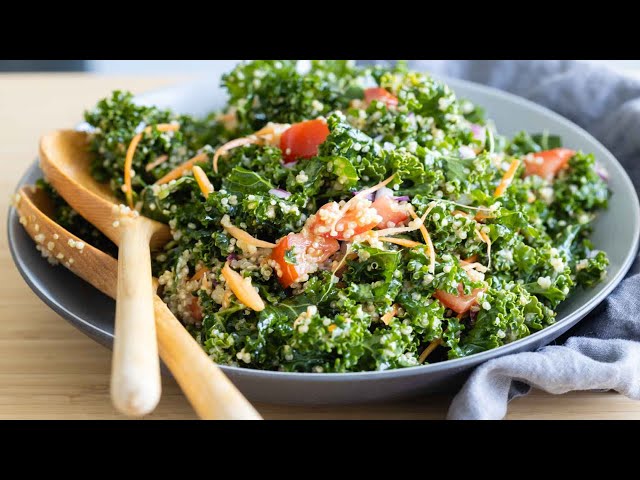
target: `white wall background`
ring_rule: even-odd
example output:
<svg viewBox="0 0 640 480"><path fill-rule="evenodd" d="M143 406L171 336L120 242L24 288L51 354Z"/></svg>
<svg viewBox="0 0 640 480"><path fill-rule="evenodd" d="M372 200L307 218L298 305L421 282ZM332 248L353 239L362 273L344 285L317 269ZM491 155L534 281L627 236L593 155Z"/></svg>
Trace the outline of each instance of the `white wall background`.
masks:
<svg viewBox="0 0 640 480"><path fill-rule="evenodd" d="M88 60L88 69L97 73L108 74L180 74L185 75L199 73L222 73L231 69L237 62L237 60Z"/></svg>
<svg viewBox="0 0 640 480"><path fill-rule="evenodd" d="M89 70L99 73L106 74L185 74L183 75L203 73L220 74L230 70L237 60L89 60ZM640 71L640 60L591 60L591 62L602 63L619 70L633 70Z"/></svg>

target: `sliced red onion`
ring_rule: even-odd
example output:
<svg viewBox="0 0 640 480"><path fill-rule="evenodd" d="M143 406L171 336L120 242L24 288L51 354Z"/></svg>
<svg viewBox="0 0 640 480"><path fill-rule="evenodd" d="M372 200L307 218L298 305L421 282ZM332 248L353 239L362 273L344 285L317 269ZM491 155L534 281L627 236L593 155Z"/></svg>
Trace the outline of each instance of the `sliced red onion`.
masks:
<svg viewBox="0 0 640 480"><path fill-rule="evenodd" d="M605 167L597 163L596 162L595 169L596 172L603 181L608 182L609 180L609 174Z"/></svg>
<svg viewBox="0 0 640 480"><path fill-rule="evenodd" d="M474 139L475 139L479 141L484 144L486 140L486 130L483 126L475 124L470 124L470 128L473 134Z"/></svg>
<svg viewBox="0 0 640 480"><path fill-rule="evenodd" d="M292 161L294 162L283 163L283 165L282 166L287 169L292 169L297 163L297 161Z"/></svg>
<svg viewBox="0 0 640 480"><path fill-rule="evenodd" d="M395 200L399 202L404 201L409 201L410 199L410 197L405 195L406 196L399 196L393 197L394 199Z"/></svg>
<svg viewBox="0 0 640 480"><path fill-rule="evenodd" d="M292 194L289 192L285 190L281 189L271 189L270 188L269 193L279 198L284 199L288 199Z"/></svg>
<svg viewBox="0 0 640 480"><path fill-rule="evenodd" d="M458 151L460 156L462 159L466 159L475 158L476 154L474 150L471 147L464 145L460 147L459 147Z"/></svg>
<svg viewBox="0 0 640 480"><path fill-rule="evenodd" d="M362 197L370 201L373 201L374 199L374 194L372 193ZM352 192L352 195L355 196L359 194L361 192L359 191L355 191L357 192Z"/></svg>
<svg viewBox="0 0 640 480"><path fill-rule="evenodd" d="M227 256L227 261L232 261L237 259L238 258L236 254L234 253L232 253Z"/></svg>
<svg viewBox="0 0 640 480"><path fill-rule="evenodd" d="M378 190L375 194L375 199L377 200L378 198L387 197L392 197L394 196L394 192L393 190L386 187L383 187Z"/></svg>

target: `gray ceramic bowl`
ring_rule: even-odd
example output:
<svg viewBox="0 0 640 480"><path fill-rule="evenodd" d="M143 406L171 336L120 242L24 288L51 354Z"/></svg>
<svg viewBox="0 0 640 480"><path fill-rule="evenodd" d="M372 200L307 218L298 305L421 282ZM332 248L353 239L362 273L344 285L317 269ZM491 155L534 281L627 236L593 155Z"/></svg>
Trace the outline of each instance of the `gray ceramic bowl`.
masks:
<svg viewBox="0 0 640 480"><path fill-rule="evenodd" d="M501 133L510 134L523 129L532 132L548 131L561 135L566 146L594 153L611 174L610 188L613 192L609 210L603 213L596 222L593 239L597 247L608 252L611 262L608 278L594 289L577 292L558 309L558 323L521 340L493 350L446 362L390 371L337 374L311 374L270 372L228 367L221 367L250 400L279 403L312 404L350 403L399 398L417 394L453 389L459 386L474 366L498 356L533 350L551 342L580 320L603 300L621 280L631 265L637 249L640 226L640 210L636 193L630 179L611 153L585 131L555 113L518 97L472 83L446 79L459 96L468 98L485 108ZM37 253L32 241L23 230L13 209L8 218L9 245L16 264L27 283L44 302L75 326L103 345L110 347L113 339L114 302L63 268L53 268ZM225 100L223 92L217 87L219 79L205 79L152 92L138 97L140 102L172 108L176 111L200 115L222 106ZM20 185L33 182L42 175L35 162L20 181Z"/></svg>

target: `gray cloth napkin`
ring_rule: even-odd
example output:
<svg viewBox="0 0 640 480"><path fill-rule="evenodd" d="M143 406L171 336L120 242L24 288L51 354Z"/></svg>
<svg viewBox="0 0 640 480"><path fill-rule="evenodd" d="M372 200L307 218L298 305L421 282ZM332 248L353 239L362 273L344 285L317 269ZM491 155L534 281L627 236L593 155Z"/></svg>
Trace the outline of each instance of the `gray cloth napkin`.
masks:
<svg viewBox="0 0 640 480"><path fill-rule="evenodd" d="M547 346L536 351L510 355L491 360L476 368L452 402L448 414L448 419L501 419L506 415L508 401L528 393L532 386L557 395L573 390L615 390L631 398L640 399L640 271L640 261L637 255L636 260L625 278L609 297L586 318L561 338L568 338L562 345ZM640 188L640 82L602 66L576 61L546 61L418 60L409 62L411 67L441 75L460 78L484 84L508 91L548 107L586 129L606 146L626 168L638 192Z"/></svg>

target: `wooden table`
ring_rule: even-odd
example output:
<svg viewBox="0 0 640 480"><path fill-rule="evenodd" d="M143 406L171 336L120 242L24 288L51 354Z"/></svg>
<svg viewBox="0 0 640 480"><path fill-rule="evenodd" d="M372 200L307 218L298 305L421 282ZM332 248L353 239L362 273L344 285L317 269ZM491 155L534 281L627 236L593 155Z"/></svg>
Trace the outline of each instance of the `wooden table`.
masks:
<svg viewBox="0 0 640 480"><path fill-rule="evenodd" d="M6 218L9 196L23 172L36 156L38 137L50 129L72 127L81 117L82 111L117 88L140 92L180 81L184 78L94 76L87 74L0 74L0 191L0 270L2 274L0 285L0 419L108 419L123 418L110 404L109 393L110 351L99 345L71 326L39 300L22 279L13 264L7 247ZM517 400L510 405L508 419L571 418L608 419L640 419L640 402L631 401L618 394L584 392L554 396L537 391L528 396ZM262 404L255 405L264 417L270 419L312 418L377 419L444 419L450 398L439 396L375 405L332 407L293 407ZM163 399L149 419L191 419L196 417L175 382L165 378L163 382Z"/></svg>

